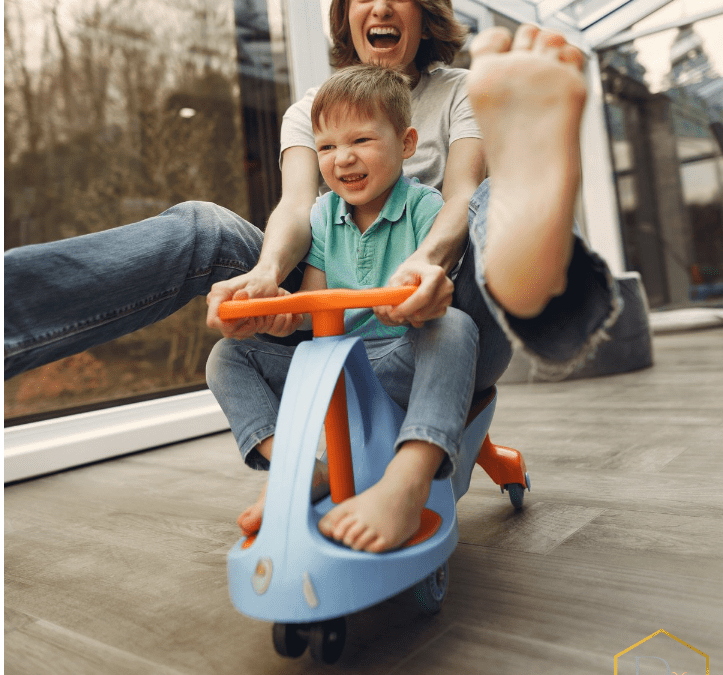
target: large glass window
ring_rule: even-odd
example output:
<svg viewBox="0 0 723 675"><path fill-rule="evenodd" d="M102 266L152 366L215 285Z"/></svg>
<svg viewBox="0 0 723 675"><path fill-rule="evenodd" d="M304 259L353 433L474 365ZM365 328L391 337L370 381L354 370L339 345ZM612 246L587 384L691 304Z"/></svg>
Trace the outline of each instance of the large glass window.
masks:
<svg viewBox="0 0 723 675"><path fill-rule="evenodd" d="M641 273L652 307L668 307L707 302L720 303L723 296L723 77L722 16L705 16L711 5L703 0L675 0L631 29L640 38L601 52L608 122L614 160L627 266ZM684 23L686 16L701 18ZM667 30L655 31L656 26L668 26Z"/></svg>
<svg viewBox="0 0 723 675"><path fill-rule="evenodd" d="M183 200L209 200L231 209L262 228L279 194L278 144L281 115L289 103L289 85L280 4L275 0L146 0L60 0L33 3L5 0L5 248L45 242L115 227L152 216ZM110 343L24 374L5 383L5 418L11 423L131 399L203 387L206 355L219 336L205 328L205 302L199 297L181 311L162 322Z"/></svg>

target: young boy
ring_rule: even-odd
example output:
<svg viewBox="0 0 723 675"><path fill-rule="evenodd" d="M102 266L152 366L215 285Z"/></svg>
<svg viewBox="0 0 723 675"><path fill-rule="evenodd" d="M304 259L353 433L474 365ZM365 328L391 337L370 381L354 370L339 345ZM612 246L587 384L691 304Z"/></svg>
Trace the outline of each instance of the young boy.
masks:
<svg viewBox="0 0 723 675"><path fill-rule="evenodd" d="M362 288L385 286L390 274L419 246L443 204L439 191L402 176L402 161L415 153L418 132L411 126L411 98L406 76L379 66L359 65L338 71L318 90L311 114L321 174L332 191L319 198L312 211L312 241L301 291L337 287ZM456 467L460 441L473 392L478 339L475 323L463 312L450 307L444 315L416 328L383 325L370 309L348 311L345 316L347 334L363 337L372 366L388 394L408 411L395 444L395 455L378 484L334 507L319 523L320 532L357 550L379 552L399 547L417 531L433 478L448 478ZM278 404L294 348L258 339L220 341L210 355L206 380L228 418L245 462L256 469L269 467ZM305 317L289 314L265 319L267 333L284 338L302 326ZM238 524L247 535L259 530L265 498L265 487L255 504L241 514ZM327 483L326 466L318 462L314 480L316 485Z"/></svg>

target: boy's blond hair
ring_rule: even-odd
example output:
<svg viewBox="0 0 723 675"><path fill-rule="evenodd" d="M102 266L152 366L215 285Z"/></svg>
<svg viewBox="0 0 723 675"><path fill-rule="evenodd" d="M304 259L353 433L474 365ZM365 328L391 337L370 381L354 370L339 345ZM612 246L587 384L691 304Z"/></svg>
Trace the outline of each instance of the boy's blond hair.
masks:
<svg viewBox="0 0 723 675"><path fill-rule="evenodd" d="M360 64L341 69L335 73L320 87L313 101L311 112L312 127L315 133L320 130L320 122L323 114L326 123L337 121L350 110L362 116L371 117L379 111L388 118L397 133L401 135L411 124L411 92L409 87L410 79L398 70L378 65Z"/></svg>
<svg viewBox="0 0 723 675"><path fill-rule="evenodd" d="M422 40L414 60L418 70L423 71L432 63L440 61L448 65L452 63L455 56L465 43L468 29L455 17L451 0L414 0L422 8L423 22L423 31L428 37ZM349 23L349 0L332 0L329 13L332 42L331 57L332 65L336 67L344 67L360 62L352 41Z"/></svg>

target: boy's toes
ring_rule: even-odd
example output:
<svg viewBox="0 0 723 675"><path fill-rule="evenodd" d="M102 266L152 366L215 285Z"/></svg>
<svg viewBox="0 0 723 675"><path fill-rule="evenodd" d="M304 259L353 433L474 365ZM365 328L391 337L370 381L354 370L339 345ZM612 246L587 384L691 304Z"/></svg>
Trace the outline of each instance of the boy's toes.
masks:
<svg viewBox="0 0 723 675"><path fill-rule="evenodd" d="M387 543L384 537L380 535L376 535L370 542L362 547L361 550L372 553L380 553L385 551L390 548Z"/></svg>
<svg viewBox="0 0 723 675"><path fill-rule="evenodd" d="M367 528L356 540L353 545L352 548L359 551L369 551L368 547L374 543L377 538L378 540L378 534L372 528Z"/></svg>
<svg viewBox="0 0 723 675"><path fill-rule="evenodd" d="M353 522L345 532L341 541L348 547L359 550L358 541L361 536L365 534L368 529L366 525L360 522Z"/></svg>
<svg viewBox="0 0 723 675"><path fill-rule="evenodd" d="M356 525L357 521L350 513L341 518L332 529L331 537L339 542L343 542L352 528Z"/></svg>
<svg viewBox="0 0 723 675"><path fill-rule="evenodd" d="M318 525L319 530L325 537L334 538L334 533L337 526L342 519L339 515L335 513L336 509L333 509L321 519Z"/></svg>
<svg viewBox="0 0 723 675"><path fill-rule="evenodd" d="M262 520L262 513L255 506L251 506L239 515L237 522L238 526L247 537L257 533L260 529Z"/></svg>

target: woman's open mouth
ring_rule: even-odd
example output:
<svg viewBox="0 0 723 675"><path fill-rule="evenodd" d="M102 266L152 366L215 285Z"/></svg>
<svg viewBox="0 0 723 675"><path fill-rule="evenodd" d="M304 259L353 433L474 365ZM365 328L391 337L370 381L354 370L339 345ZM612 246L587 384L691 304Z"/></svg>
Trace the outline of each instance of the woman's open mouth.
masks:
<svg viewBox="0 0 723 675"><path fill-rule="evenodd" d="M392 49L400 42L401 35L398 29L390 26L384 27L372 27L367 34L367 40L374 49Z"/></svg>

